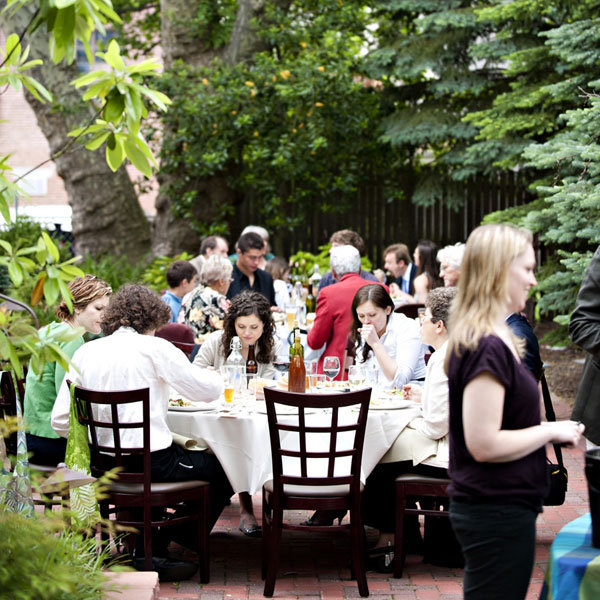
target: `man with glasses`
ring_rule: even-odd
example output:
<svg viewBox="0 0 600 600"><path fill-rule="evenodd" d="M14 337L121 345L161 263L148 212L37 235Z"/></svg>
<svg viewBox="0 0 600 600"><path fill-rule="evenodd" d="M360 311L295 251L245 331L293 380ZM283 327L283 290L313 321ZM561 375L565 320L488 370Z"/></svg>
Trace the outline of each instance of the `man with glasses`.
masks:
<svg viewBox="0 0 600 600"><path fill-rule="evenodd" d="M231 299L245 289L249 289L260 293L266 297L272 307L276 306L272 275L259 268L259 264L264 255L264 242L259 234L251 232L242 235L236 244L237 260L233 267L232 280L226 298Z"/></svg>

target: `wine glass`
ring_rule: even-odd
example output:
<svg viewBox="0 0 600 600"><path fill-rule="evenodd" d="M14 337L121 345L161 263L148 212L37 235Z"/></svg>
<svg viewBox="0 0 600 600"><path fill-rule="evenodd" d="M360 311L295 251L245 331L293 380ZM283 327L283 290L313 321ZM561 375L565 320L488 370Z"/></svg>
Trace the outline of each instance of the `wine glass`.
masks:
<svg viewBox="0 0 600 600"><path fill-rule="evenodd" d="M331 383L340 372L340 362L339 357L335 356L325 356L323 363L323 371Z"/></svg>

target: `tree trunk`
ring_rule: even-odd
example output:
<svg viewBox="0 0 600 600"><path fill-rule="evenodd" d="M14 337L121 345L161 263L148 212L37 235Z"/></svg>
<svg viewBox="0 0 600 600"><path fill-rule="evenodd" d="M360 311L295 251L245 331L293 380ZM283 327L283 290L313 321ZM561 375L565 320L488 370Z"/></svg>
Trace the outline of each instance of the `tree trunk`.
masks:
<svg viewBox="0 0 600 600"><path fill-rule="evenodd" d="M213 50L203 51L201 43L191 35L186 25L194 16L198 9L194 0L161 0L162 36L165 68L169 68L175 60L181 60L193 66L208 65L215 55L230 63L249 62L254 52L265 49L251 25L251 20L260 18L264 11L265 0L239 0L236 18L229 44L217 52ZM153 240L153 253L158 254L174 254L185 250L192 253L197 253L200 242L199 237L186 220L173 218L171 207L171 201L166 192L171 182L177 179L177 174L161 174L160 179L161 188L156 203L157 215L154 223ZM197 219L206 222L213 220L223 205L235 206L241 201L239 194L233 191L226 183L226 173L190 183L190 189L197 191L197 199L194 209L194 214ZM283 6L288 8L292 0L277 0ZM169 131L164 131L165 136L171 135Z"/></svg>
<svg viewBox="0 0 600 600"><path fill-rule="evenodd" d="M138 201L133 185L124 167L113 173L106 163L103 148L97 151L90 151L75 143L68 151L54 159L58 173L64 181L72 211L72 223L77 253L96 256L106 254L117 256L126 255L133 261L141 260L150 250L150 227ZM56 153L69 142L68 132L89 121L93 116L88 106L81 102L79 93L68 83L80 75L74 65L54 65L49 57L48 38L40 28L32 37L26 36L23 41L24 45L31 44L31 58L43 59L45 64L32 70L31 74L53 93L56 102L43 104L26 92L26 98L35 112L39 125L48 141L51 154ZM34 3L26 5L10 18L6 12L3 16L1 24L4 31L20 34L25 30L34 12Z"/></svg>

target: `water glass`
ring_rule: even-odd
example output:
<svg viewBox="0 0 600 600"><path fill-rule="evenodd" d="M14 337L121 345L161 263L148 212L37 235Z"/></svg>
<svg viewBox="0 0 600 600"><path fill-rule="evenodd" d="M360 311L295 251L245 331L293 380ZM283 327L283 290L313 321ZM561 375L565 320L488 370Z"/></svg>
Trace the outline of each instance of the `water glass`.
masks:
<svg viewBox="0 0 600 600"><path fill-rule="evenodd" d="M250 413L254 412L256 405L256 398L257 378L257 374L246 374L246 388L243 394L243 403L246 408Z"/></svg>
<svg viewBox="0 0 600 600"><path fill-rule="evenodd" d="M362 365L353 365L349 367L349 377L348 377L351 390L355 391L362 388L364 385L366 376L364 368Z"/></svg>
<svg viewBox="0 0 600 600"><path fill-rule="evenodd" d="M224 389L225 405L231 405L235 397L240 398L243 390L245 387L245 367L230 365L223 365L220 370L224 383Z"/></svg>

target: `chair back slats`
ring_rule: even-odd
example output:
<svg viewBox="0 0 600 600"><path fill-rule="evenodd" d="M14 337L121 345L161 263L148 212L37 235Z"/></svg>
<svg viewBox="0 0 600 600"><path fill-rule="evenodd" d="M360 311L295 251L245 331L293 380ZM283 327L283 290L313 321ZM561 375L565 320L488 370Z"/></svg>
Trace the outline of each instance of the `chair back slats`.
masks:
<svg viewBox="0 0 600 600"><path fill-rule="evenodd" d="M150 490L150 423L149 388L124 391L102 392L75 386L74 394L79 422L88 427L92 469L95 476L116 467L120 468L119 480L130 483L143 483ZM139 420L121 422L120 410L138 403ZM131 445L125 432L134 433L138 430L137 441L141 436L141 445Z"/></svg>
<svg viewBox="0 0 600 600"><path fill-rule="evenodd" d="M16 418L17 414L17 397L14 385L13 376L10 371L0 371L0 418L7 420L10 418ZM5 441L7 454L15 456L17 452L17 433L13 432Z"/></svg>
<svg viewBox="0 0 600 600"><path fill-rule="evenodd" d="M360 469L371 388L354 392L339 394L316 395L292 393L265 387L265 399L269 424L272 454L274 480L282 493L284 484L307 486L328 486L349 485L356 494L360 487ZM331 413L321 414L322 422L315 424L313 418L308 426L306 411L310 409L330 409ZM284 470L284 458L294 459L300 465L293 474ZM276 408L277 404L297 408L297 413L290 415L288 411L283 415L278 415ZM326 465L316 473L308 467L310 461L326 461ZM336 474L336 464L343 458L347 466L342 473ZM342 413L341 410L357 406L359 411ZM320 444L308 434L319 436ZM281 443L285 437L286 443ZM337 448L343 443L344 447Z"/></svg>

